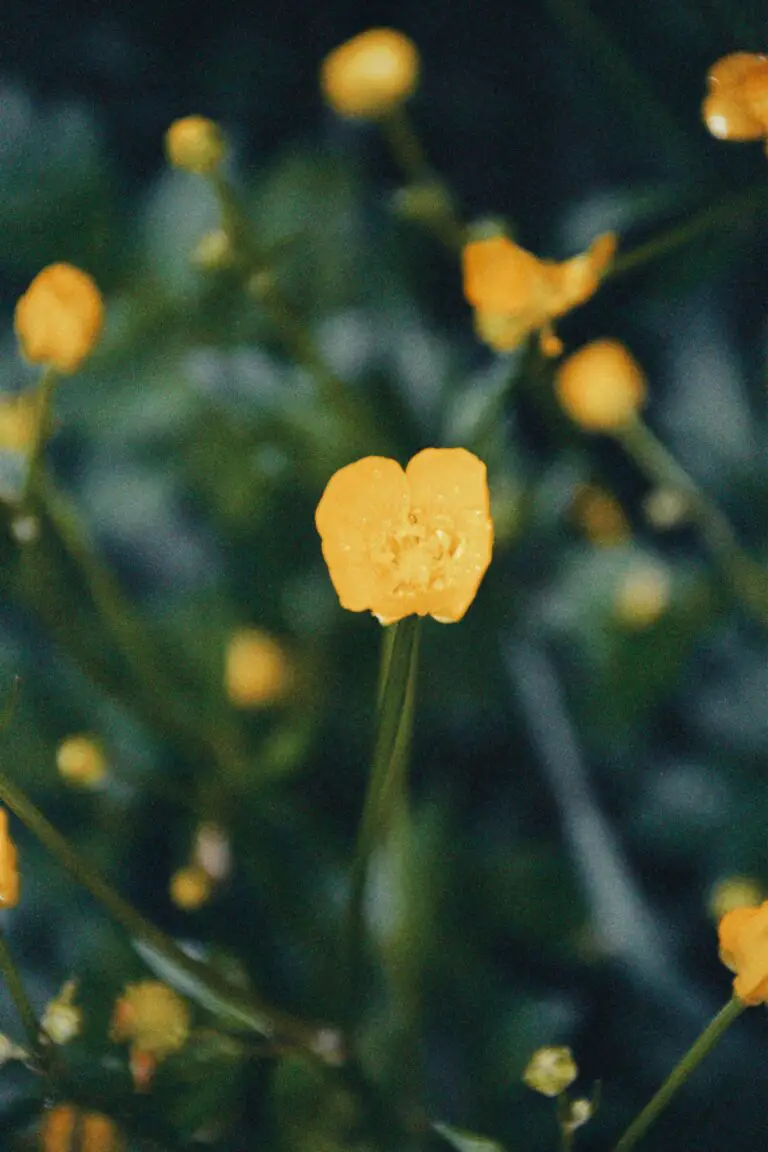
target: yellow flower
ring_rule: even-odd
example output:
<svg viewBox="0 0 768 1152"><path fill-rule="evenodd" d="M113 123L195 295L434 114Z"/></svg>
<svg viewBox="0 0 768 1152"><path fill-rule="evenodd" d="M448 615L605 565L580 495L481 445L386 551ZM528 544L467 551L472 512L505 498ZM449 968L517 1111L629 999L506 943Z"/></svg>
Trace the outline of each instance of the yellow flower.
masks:
<svg viewBox="0 0 768 1152"><path fill-rule="evenodd" d="M571 419L587 432L610 432L618 430L630 423L644 403L647 391L645 378L641 370L626 348L616 340L602 339L588 344L566 359L558 369L555 381L556 394L562 407Z"/></svg>
<svg viewBox="0 0 768 1152"><path fill-rule="evenodd" d="M172 876L169 889L172 902L178 907L186 911L194 911L204 905L210 897L212 889L212 882L211 878L204 868L196 864L190 864L178 869Z"/></svg>
<svg viewBox="0 0 768 1152"><path fill-rule="evenodd" d="M374 119L387 114L411 96L418 82L420 63L418 52L412 41L404 34L388 28L373 28L362 33L338 47L325 58L321 67L320 82L324 99L340 116L351 118Z"/></svg>
<svg viewBox="0 0 768 1152"><path fill-rule="evenodd" d="M75 372L92 351L100 336L104 320L104 307L102 297L92 277L83 271L67 263L56 263L46 267L34 278L26 292L18 301L15 312L15 330L25 357L31 362L49 365L61 373L68 374Z"/></svg>
<svg viewBox="0 0 768 1152"><path fill-rule="evenodd" d="M592 543L601 547L613 547L626 542L631 538L631 527L626 515L617 499L609 492L595 485L579 485L574 497L572 508L572 515Z"/></svg>
<svg viewBox="0 0 768 1152"><path fill-rule="evenodd" d="M12 908L18 905L20 897L20 881L17 866L17 851L9 832L7 811L4 807L0 807L0 908Z"/></svg>
<svg viewBox="0 0 768 1152"><path fill-rule="evenodd" d="M80 1111L72 1104L60 1104L48 1111L41 1124L40 1135L42 1152L119 1152L124 1146L118 1130L110 1118L100 1113Z"/></svg>
<svg viewBox="0 0 768 1152"><path fill-rule="evenodd" d="M172 165L187 172L202 175L210 175L218 169L226 156L226 144L220 128L214 121L199 115L192 115L173 122L166 132L165 143L167 158Z"/></svg>
<svg viewBox="0 0 768 1152"><path fill-rule="evenodd" d="M616 236L606 233L595 240L586 252L562 263L541 260L505 236L499 235L471 242L463 248L463 273L464 295L475 311L475 327L479 338L498 351L510 351L517 347L531 334L539 331L544 354L557 355L563 349L551 329L552 321L588 300L596 291L616 249Z"/></svg>
<svg viewBox="0 0 768 1152"><path fill-rule="evenodd" d="M97 741L86 735L75 735L64 740L57 749L56 762L59 773L68 783L85 788L94 788L104 780L107 770L107 761L103 750Z"/></svg>
<svg viewBox="0 0 768 1152"><path fill-rule="evenodd" d="M718 60L709 71L707 79L709 92L702 105L702 116L711 134L722 140L751 141L768 136L768 56L739 52Z"/></svg>
<svg viewBox="0 0 768 1152"><path fill-rule="evenodd" d="M158 1062L182 1048L189 1034L190 1016L188 1005L170 987L158 981L151 980L128 985L114 1007L109 1036L115 1043L130 1043L130 1065L137 1091L148 1088Z"/></svg>
<svg viewBox="0 0 768 1152"><path fill-rule="evenodd" d="M330 479L316 511L316 523L329 572L342 606L352 611L369 610L385 625L412 614L429 615L442 622L460 621L471 604L492 556L493 532L485 464L465 449L427 449L415 455L404 471L393 459L369 456L341 469Z"/></svg>
<svg viewBox="0 0 768 1152"><path fill-rule="evenodd" d="M281 644L266 632L258 629L243 629L232 636L226 649L224 683L228 697L237 706L243 708L255 708L269 706L285 696L290 687L293 677L293 670L290 658Z"/></svg>
<svg viewBox="0 0 768 1152"><path fill-rule="evenodd" d="M559 1096L577 1078L578 1070L570 1047L545 1046L539 1049L532 1056L523 1074L523 1082L533 1090L549 1097Z"/></svg>
<svg viewBox="0 0 768 1152"><path fill-rule="evenodd" d="M734 993L745 1005L752 1006L768 1001L768 900L757 907L740 907L729 911L720 922L718 929L720 960L736 974L733 984Z"/></svg>

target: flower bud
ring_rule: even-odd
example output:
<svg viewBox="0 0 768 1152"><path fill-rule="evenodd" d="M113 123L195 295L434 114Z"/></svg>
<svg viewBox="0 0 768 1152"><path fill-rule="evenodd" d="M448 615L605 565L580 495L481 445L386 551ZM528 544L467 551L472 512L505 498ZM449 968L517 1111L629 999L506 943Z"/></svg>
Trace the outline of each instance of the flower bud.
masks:
<svg viewBox="0 0 768 1152"><path fill-rule="evenodd" d="M40 401L36 390L16 395L0 395L0 449L18 453L25 453L35 445L40 419Z"/></svg>
<svg viewBox="0 0 768 1152"><path fill-rule="evenodd" d="M231 267L234 262L234 254L228 234L222 229L216 229L205 234L198 243L192 254L192 263L204 272L217 272Z"/></svg>
<svg viewBox="0 0 768 1152"><path fill-rule="evenodd" d="M213 120L197 115L192 115L173 122L166 133L165 140L166 155L171 165L187 172L202 175L210 175L219 168L226 155L226 145L220 127Z"/></svg>
<svg viewBox="0 0 768 1152"><path fill-rule="evenodd" d="M56 263L46 267L36 276L25 293L18 301L15 312L15 329L24 357L33 363L45 364L64 374L74 373L90 354L98 341L103 327L104 307L101 293L90 275L67 263Z"/></svg>
<svg viewBox="0 0 768 1152"><path fill-rule="evenodd" d="M573 518L591 542L599 547L613 547L626 542L631 538L631 526L620 504L611 493L595 485L581 485L576 492L572 506Z"/></svg>
<svg viewBox="0 0 768 1152"><path fill-rule="evenodd" d="M714 920L718 922L729 912L736 908L745 907L756 907L760 905L762 898L762 889L758 882L752 878L744 876L732 876L719 880L713 887L708 898L708 909Z"/></svg>
<svg viewBox="0 0 768 1152"><path fill-rule="evenodd" d="M125 1147L117 1128L110 1118L100 1113L81 1111L71 1104L59 1104L46 1113L41 1124L40 1133L40 1145L43 1152L119 1152Z"/></svg>
<svg viewBox="0 0 768 1152"><path fill-rule="evenodd" d="M17 906L20 898L20 883L17 865L17 851L9 832L7 811L4 807L0 807L0 908L12 908Z"/></svg>
<svg viewBox="0 0 768 1152"><path fill-rule="evenodd" d="M555 381L556 394L562 407L571 419L587 432L614 432L629 424L642 406L646 397L646 382L643 373L626 348L619 341L604 339L590 343L566 359L558 369Z"/></svg>
<svg viewBox="0 0 768 1152"><path fill-rule="evenodd" d="M591 1119L594 1113L594 1107L593 1102L585 1098L579 1098L570 1103L567 1117L562 1122L564 1130L568 1133L571 1133L585 1124Z"/></svg>
<svg viewBox="0 0 768 1152"><path fill-rule="evenodd" d="M385 115L409 98L416 88L420 67L418 51L412 41L402 33L386 28L374 28L362 33L338 47L327 56L321 66L321 88L324 99L338 115L350 118L375 119Z"/></svg>
<svg viewBox="0 0 768 1152"><path fill-rule="evenodd" d="M56 763L59 773L69 784L88 789L94 788L103 782L107 771L107 761L103 750L98 742L91 737L83 734L69 737L59 745L56 755Z"/></svg>
<svg viewBox="0 0 768 1152"><path fill-rule="evenodd" d="M523 1081L528 1087L548 1097L559 1096L578 1077L578 1070L571 1049L565 1046L547 1046L539 1049L532 1056L523 1074Z"/></svg>
<svg viewBox="0 0 768 1152"><path fill-rule="evenodd" d="M669 605L671 593L671 580L666 570L653 564L644 564L636 567L627 572L620 584L614 603L614 614L617 621L626 628L632 630L642 630L657 622Z"/></svg>
<svg viewBox="0 0 768 1152"><path fill-rule="evenodd" d="M212 883L211 878L203 868L195 864L191 864L178 869L171 878L169 889L170 898L175 905L184 911L194 911L201 907L209 900L212 889Z"/></svg>
<svg viewBox="0 0 768 1152"><path fill-rule="evenodd" d="M41 1020L41 1028L45 1035L56 1045L63 1045L79 1035L82 1027L82 1010L74 1004L74 999L77 989L76 981L70 980L64 984L58 996L48 1003Z"/></svg>
<svg viewBox="0 0 768 1152"><path fill-rule="evenodd" d="M267 633L257 629L245 629L234 634L230 640L225 657L225 689L232 703L241 708L257 708L271 705L286 695L293 678L293 671L290 659L282 645Z"/></svg>

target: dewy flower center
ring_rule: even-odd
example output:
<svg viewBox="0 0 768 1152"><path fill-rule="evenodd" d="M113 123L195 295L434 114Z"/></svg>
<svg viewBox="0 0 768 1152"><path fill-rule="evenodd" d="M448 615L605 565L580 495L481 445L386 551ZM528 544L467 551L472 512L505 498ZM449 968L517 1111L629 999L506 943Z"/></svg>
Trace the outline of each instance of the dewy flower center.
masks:
<svg viewBox="0 0 768 1152"><path fill-rule="evenodd" d="M452 583L451 562L461 557L465 544L456 532L452 519L443 514L427 519L419 508L413 508L402 524L388 530L374 545L371 551L372 564L382 575L390 574L393 580L392 595L405 596L430 590L441 591Z"/></svg>

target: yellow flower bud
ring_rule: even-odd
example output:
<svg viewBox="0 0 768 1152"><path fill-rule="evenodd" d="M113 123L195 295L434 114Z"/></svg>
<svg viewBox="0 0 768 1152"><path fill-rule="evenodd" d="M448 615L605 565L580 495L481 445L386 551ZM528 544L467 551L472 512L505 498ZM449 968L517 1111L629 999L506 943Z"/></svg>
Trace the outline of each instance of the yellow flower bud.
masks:
<svg viewBox="0 0 768 1152"><path fill-rule="evenodd" d="M150 980L127 985L122 995L116 1002L112 1018L110 1037L116 1043L131 1043L134 1048L160 1059L180 1049L186 1041L189 1032L190 1018L189 1008L184 1000L168 986L158 981Z"/></svg>
<svg viewBox="0 0 768 1152"><path fill-rule="evenodd" d="M593 432L610 432L618 430L630 423L644 403L646 396L646 383L643 373L626 348L619 341L604 339L590 343L566 359L558 369L555 381L557 397L562 407L572 420L585 430Z"/></svg>
<svg viewBox="0 0 768 1152"><path fill-rule="evenodd" d="M192 115L173 122L166 133L165 140L166 154L171 165L187 172L202 175L210 175L219 168L226 155L226 144L220 128L213 120L197 115Z"/></svg>
<svg viewBox="0 0 768 1152"><path fill-rule="evenodd" d="M117 1128L110 1118L100 1113L80 1111L72 1104L60 1104L47 1112L41 1124L40 1133L41 1152L119 1152L125 1147Z"/></svg>
<svg viewBox="0 0 768 1152"><path fill-rule="evenodd" d="M410 97L416 88L420 67L419 54L413 42L404 34L388 28L373 28L362 33L338 47L325 58L321 67L321 89L325 100L337 114L347 118L375 119L387 114Z"/></svg>
<svg viewBox="0 0 768 1152"><path fill-rule="evenodd" d="M195 864L191 864L178 869L172 876L169 889L171 899L175 905L186 911L193 911L201 907L209 900L212 889L212 879L203 868Z"/></svg>
<svg viewBox="0 0 768 1152"><path fill-rule="evenodd" d="M20 898L20 881L17 866L17 851L9 832L7 811L4 807L0 807L0 908L12 908L17 906Z"/></svg>
<svg viewBox="0 0 768 1152"><path fill-rule="evenodd" d="M708 909L714 920L718 922L729 912L736 908L745 907L756 907L760 905L763 897L762 887L752 878L744 876L733 876L719 880L713 887L708 898Z"/></svg>
<svg viewBox="0 0 768 1152"><path fill-rule="evenodd" d="M259 629L247 629L234 633L226 650L224 683L227 694L232 703L241 708L257 708L271 705L286 695L293 679L293 671L290 659L282 645L273 637Z"/></svg>
<svg viewBox="0 0 768 1152"><path fill-rule="evenodd" d="M103 750L98 742L91 737L83 734L69 737L60 744L56 754L57 769L64 780L73 785L84 788L95 788L104 780L107 770L107 761Z"/></svg>
<svg viewBox="0 0 768 1152"><path fill-rule="evenodd" d="M569 1047L546 1046L539 1049L532 1056L523 1074L523 1082L535 1091L549 1097L559 1096L578 1076L578 1069Z"/></svg>
<svg viewBox="0 0 768 1152"><path fill-rule="evenodd" d="M575 495L572 507L572 515L592 543L601 547L612 547L626 542L631 536L631 526L620 504L612 494L594 485L581 485Z"/></svg>
<svg viewBox="0 0 768 1152"><path fill-rule="evenodd" d="M234 254L228 234L222 229L216 229L205 234L198 243L192 254L192 262L204 272L215 272L231 267L234 261Z"/></svg>
<svg viewBox="0 0 768 1152"><path fill-rule="evenodd" d="M58 996L48 1003L41 1020L41 1027L43 1031L52 1042L57 1045L64 1045L80 1034L82 1026L82 1010L74 1004L74 999L77 989L76 981L70 980L64 984Z"/></svg>
<svg viewBox="0 0 768 1152"><path fill-rule="evenodd" d="M620 584L614 603L614 615L618 622L626 628L633 630L641 630L657 622L669 605L671 593L671 580L666 570L656 565L644 564L632 569L626 573Z"/></svg>
<svg viewBox="0 0 768 1152"><path fill-rule="evenodd" d="M593 1102L585 1098L579 1098L570 1103L567 1115L562 1122L563 1127L566 1133L571 1133L581 1127L591 1119L595 1110Z"/></svg>
<svg viewBox="0 0 768 1152"><path fill-rule="evenodd" d="M104 320L104 304L98 288L90 275L67 263L55 263L44 268L34 279L25 293L18 301L15 312L15 329L24 357L34 363L42 363L66 374L75 372L92 351L100 336Z"/></svg>

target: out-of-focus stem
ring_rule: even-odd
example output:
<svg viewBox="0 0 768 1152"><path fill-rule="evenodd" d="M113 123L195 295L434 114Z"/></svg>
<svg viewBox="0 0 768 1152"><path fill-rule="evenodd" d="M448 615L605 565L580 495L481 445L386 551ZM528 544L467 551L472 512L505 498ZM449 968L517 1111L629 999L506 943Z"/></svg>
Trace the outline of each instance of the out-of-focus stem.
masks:
<svg viewBox="0 0 768 1152"><path fill-rule="evenodd" d="M677 1065L655 1095L630 1125L616 1145L613 1152L627 1152L634 1147L677 1092L683 1086L699 1063L715 1046L727 1029L744 1009L745 1005L734 996L713 1019Z"/></svg>
<svg viewBox="0 0 768 1152"><path fill-rule="evenodd" d="M7 944L4 933L0 931L0 972L13 1000L25 1032L30 1050L42 1069L46 1062L46 1053L40 1039L40 1026L35 1013L28 998L22 979Z"/></svg>

